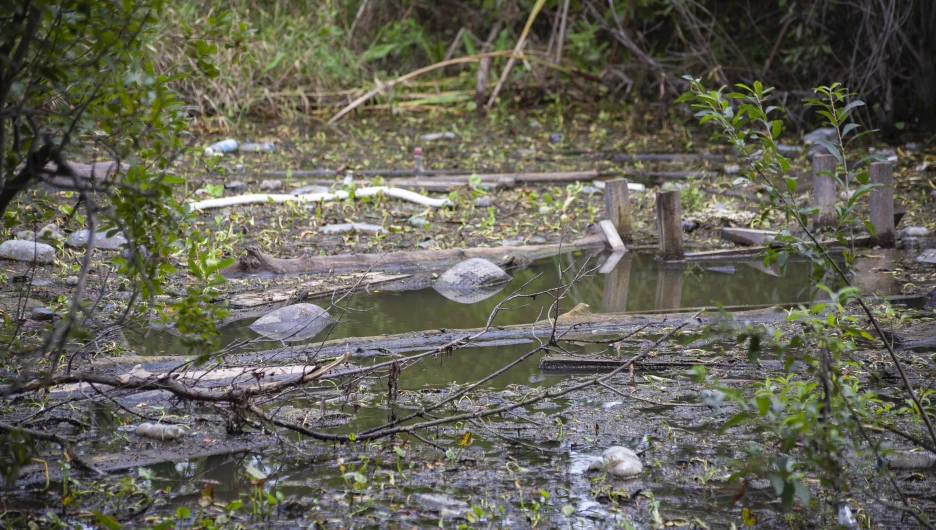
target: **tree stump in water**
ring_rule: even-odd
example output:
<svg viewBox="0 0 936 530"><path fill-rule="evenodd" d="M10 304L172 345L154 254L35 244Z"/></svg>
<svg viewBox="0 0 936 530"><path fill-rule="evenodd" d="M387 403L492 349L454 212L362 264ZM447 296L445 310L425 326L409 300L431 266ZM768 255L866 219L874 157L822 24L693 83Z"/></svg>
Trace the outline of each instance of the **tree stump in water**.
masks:
<svg viewBox="0 0 936 530"><path fill-rule="evenodd" d="M681 261L685 259L682 236L681 219L680 194L678 190L657 192L656 210L657 214L657 225L659 236L659 242L660 258L664 261Z"/></svg>

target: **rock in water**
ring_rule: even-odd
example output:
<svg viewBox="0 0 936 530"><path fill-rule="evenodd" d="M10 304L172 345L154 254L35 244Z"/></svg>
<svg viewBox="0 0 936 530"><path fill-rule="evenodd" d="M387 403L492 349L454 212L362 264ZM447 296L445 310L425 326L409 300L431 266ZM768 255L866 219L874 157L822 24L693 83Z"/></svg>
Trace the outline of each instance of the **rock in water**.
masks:
<svg viewBox="0 0 936 530"><path fill-rule="evenodd" d="M638 456L631 450L625 447L619 446L611 446L603 452L601 457L593 461L589 466L588 471L607 472L611 475L617 477L634 477L642 472L642 464Z"/></svg>
<svg viewBox="0 0 936 530"><path fill-rule="evenodd" d="M49 245L26 240L9 240L0 244L0 259L30 262L35 262L41 264L49 264L53 262L55 258L55 249Z"/></svg>
<svg viewBox="0 0 936 530"><path fill-rule="evenodd" d="M512 278L497 266L483 258L472 258L454 266L441 275L433 285L434 289L448 299L459 303L470 304L489 298L501 290Z"/></svg>
<svg viewBox="0 0 936 530"><path fill-rule="evenodd" d="M115 233L111 238L107 236L108 231L95 232L94 244L94 248L105 250L118 250L124 247L127 243L126 238L119 232ZM90 231L85 229L74 232L67 239L65 243L67 246L75 248L87 248Z"/></svg>
<svg viewBox="0 0 936 530"><path fill-rule="evenodd" d="M250 325L250 329L263 336L272 340L295 341L302 341L313 337L335 320L321 307L307 303L300 303L278 309L260 318Z"/></svg>

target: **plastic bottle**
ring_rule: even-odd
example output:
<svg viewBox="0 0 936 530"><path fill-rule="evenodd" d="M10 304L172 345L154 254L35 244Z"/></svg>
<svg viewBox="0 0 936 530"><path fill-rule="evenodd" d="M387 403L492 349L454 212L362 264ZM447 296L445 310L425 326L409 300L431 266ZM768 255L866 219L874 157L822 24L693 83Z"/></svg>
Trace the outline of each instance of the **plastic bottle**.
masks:
<svg viewBox="0 0 936 530"><path fill-rule="evenodd" d="M212 144L205 149L206 154L210 155L219 154L238 151L238 142L233 139L226 139Z"/></svg>
<svg viewBox="0 0 936 530"><path fill-rule="evenodd" d="M244 152L273 152L275 149L275 145L273 142L253 143L247 143L241 144L237 151Z"/></svg>
<svg viewBox="0 0 936 530"><path fill-rule="evenodd" d="M419 175L423 173L424 169L423 168L423 160L422 151L421 147L416 147L414 150L414 162L415 174Z"/></svg>

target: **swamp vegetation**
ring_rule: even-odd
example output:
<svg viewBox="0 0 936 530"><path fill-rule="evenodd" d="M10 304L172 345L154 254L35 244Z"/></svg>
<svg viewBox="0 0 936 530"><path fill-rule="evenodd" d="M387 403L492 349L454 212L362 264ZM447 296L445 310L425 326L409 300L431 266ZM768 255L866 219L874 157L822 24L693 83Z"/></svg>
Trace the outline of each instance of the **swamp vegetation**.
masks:
<svg viewBox="0 0 936 530"><path fill-rule="evenodd" d="M0 525L11 528L933 528L936 509L936 190L931 170L936 7L930 1L13 1L0 8ZM665 238L660 192L678 192L679 229L686 259L660 260ZM464 263L487 260L489 282L462 289ZM821 182L835 190L827 212L816 204ZM873 221L885 196L888 222Z"/></svg>

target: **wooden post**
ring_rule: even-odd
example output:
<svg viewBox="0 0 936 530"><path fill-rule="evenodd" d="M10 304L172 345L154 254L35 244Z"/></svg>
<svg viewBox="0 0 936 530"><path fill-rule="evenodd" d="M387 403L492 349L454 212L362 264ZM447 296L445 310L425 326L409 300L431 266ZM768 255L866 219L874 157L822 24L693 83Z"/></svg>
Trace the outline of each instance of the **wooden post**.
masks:
<svg viewBox="0 0 936 530"><path fill-rule="evenodd" d="M836 196L836 180L830 175L819 173L827 171L833 174L836 170L837 160L832 154L816 154L813 158L813 186L814 206L819 207L819 212L814 215L814 228L824 228L836 226L838 221L835 210Z"/></svg>
<svg viewBox="0 0 936 530"><path fill-rule="evenodd" d="M486 86L488 81L489 73L492 61L491 57L486 57L479 60L476 82L476 92L475 96L476 102L476 107L479 113L483 113L486 101Z"/></svg>
<svg viewBox="0 0 936 530"><path fill-rule="evenodd" d="M628 253L620 256L613 254L608 258L609 260L619 258L615 267L604 275L605 281L602 296L602 307L604 312L626 312L629 289L629 280L631 272L632 254Z"/></svg>
<svg viewBox="0 0 936 530"><path fill-rule="evenodd" d="M655 310L675 310L680 308L681 304L681 294L685 272L685 263L664 262L658 264L657 275L657 284L655 306Z"/></svg>
<svg viewBox="0 0 936 530"><path fill-rule="evenodd" d="M883 185L870 191L870 221L874 225L876 233L873 243L884 248L894 248L896 239L894 217L893 180L893 165L888 162L873 162L869 167L870 183Z"/></svg>
<svg viewBox="0 0 936 530"><path fill-rule="evenodd" d="M612 222L623 241L631 241L632 237L631 212L631 207L629 199L628 179L617 179L606 182L604 191L605 203L605 210L606 218Z"/></svg>
<svg viewBox="0 0 936 530"><path fill-rule="evenodd" d="M659 240L660 258L664 261L682 261L685 257L683 247L681 221L680 194L678 190L657 192L656 208L657 214L657 226L659 234Z"/></svg>

